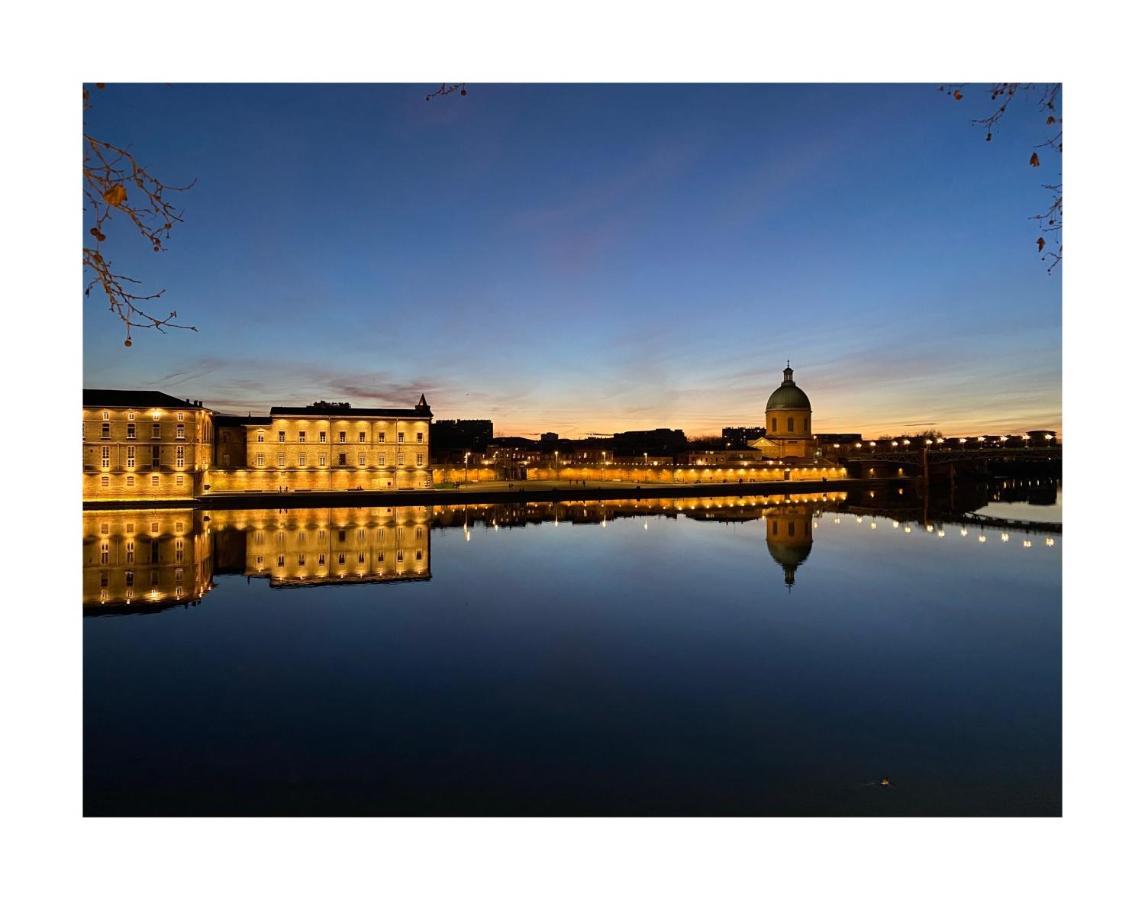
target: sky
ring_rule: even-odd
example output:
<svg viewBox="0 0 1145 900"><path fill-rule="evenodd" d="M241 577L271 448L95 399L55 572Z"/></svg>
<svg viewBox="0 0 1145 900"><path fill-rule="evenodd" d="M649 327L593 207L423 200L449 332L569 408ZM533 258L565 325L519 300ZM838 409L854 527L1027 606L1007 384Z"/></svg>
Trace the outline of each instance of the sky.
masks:
<svg viewBox="0 0 1145 900"><path fill-rule="evenodd" d="M116 269L166 292L159 306L198 331L135 331L126 349L122 324L94 294L84 305L84 387L162 390L225 412L265 414L269 407L327 400L366 406L412 406L424 392L436 418L492 418L497 434L574 436L662 426L707 436L729 425L763 425L765 403L788 360L812 402L815 432L907 433L933 427L951 435L1061 427L1061 287L1034 250L1039 230L1029 218L1049 205L1042 183L1060 179L1058 154L1045 150L1040 170L1027 166L1031 148L1050 136L1035 103L1013 109L988 144L969 120L988 111L988 90L968 85L959 104L929 85L468 85L467 94L426 99L427 85L111 85L95 93L84 131L124 147L169 184L195 183L179 200L185 218L158 255L122 224L110 226L103 250Z"/></svg>

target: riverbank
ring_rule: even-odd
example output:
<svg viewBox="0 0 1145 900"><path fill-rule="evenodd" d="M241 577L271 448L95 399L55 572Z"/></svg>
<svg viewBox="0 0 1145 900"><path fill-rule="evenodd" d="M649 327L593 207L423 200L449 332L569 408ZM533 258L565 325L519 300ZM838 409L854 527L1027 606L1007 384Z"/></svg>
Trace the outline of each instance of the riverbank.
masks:
<svg viewBox="0 0 1145 900"><path fill-rule="evenodd" d="M411 506L522 502L538 502L647 498L812 494L869 489L876 486L907 485L916 480L908 477L841 479L810 481L727 482L679 485L642 484L630 482L538 482L528 481L483 483L451 488L393 491L250 492L212 494L193 500L88 500L83 503L84 510L190 507L206 509Z"/></svg>

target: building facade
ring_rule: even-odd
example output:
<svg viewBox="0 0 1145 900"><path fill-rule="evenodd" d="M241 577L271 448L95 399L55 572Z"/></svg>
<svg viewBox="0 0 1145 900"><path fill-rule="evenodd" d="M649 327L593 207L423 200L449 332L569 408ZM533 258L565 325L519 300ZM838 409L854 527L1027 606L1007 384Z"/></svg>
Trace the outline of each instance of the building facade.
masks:
<svg viewBox="0 0 1145 900"><path fill-rule="evenodd" d="M228 417L220 419L215 464L203 488L210 493L261 491L266 492L422 489L432 487L432 468L430 458L430 408L423 395L413 408L358 408L346 403L318 402L306 407L273 407L267 417Z"/></svg>
<svg viewBox="0 0 1145 900"><path fill-rule="evenodd" d="M199 403L180 399L157 391L83 390L83 499L129 500L134 499L192 499L200 494L212 460L213 414Z"/></svg>
<svg viewBox="0 0 1145 900"><path fill-rule="evenodd" d="M431 410L423 395L415 406L407 408L356 408L347 403L320 402L304 407L273 407L269 416L221 416L195 402L152 391L85 390L83 416L83 499L88 500L191 500L205 495L233 492L267 492L425 489L433 486L430 444Z"/></svg>

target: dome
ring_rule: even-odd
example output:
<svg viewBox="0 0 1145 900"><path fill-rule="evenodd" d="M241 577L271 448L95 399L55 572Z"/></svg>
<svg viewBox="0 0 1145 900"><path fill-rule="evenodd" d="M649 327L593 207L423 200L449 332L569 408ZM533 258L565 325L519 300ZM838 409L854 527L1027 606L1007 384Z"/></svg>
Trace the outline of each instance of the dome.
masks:
<svg viewBox="0 0 1145 900"><path fill-rule="evenodd" d="M766 410L811 410L811 405L809 399L803 390L796 385L793 379L793 371L789 365L784 370L784 381L770 396L766 405Z"/></svg>

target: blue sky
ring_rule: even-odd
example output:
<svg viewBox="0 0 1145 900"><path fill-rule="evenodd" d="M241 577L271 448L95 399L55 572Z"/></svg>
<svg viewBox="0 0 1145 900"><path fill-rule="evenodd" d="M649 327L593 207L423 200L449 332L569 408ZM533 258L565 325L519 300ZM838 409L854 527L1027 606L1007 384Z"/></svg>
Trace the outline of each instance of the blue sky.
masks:
<svg viewBox="0 0 1145 900"><path fill-rule="evenodd" d="M94 298L85 302L84 386L161 389L226 411L263 412L272 404L344 399L360 404L411 405L423 391L438 417L492 417L497 432L580 434L669 425L702 435L731 424L762 424L764 405L788 358L814 406L816 431L901 432L931 422L948 434L1061 426L1061 291L1033 249L1038 232L1029 218L1048 203L1041 183L1058 178L1056 153L1037 171L1026 166L1031 147L1049 136L1034 104L1015 109L988 145L968 121L987 108L978 88L958 105L929 85L654 86L474 85L467 92L427 102L421 85L112 85L96 94L86 131L130 149L168 183L195 181L166 253L154 254L123 228L111 228L106 249L116 268L168 292L163 303L199 332L136 332L133 348L124 348L121 324Z"/></svg>

